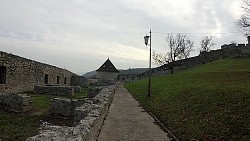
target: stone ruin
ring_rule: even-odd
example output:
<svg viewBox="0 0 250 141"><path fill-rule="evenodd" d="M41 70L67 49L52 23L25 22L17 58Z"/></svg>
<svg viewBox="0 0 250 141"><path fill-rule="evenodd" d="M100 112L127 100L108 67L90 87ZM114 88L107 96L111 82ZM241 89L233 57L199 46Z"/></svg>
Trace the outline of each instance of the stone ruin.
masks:
<svg viewBox="0 0 250 141"><path fill-rule="evenodd" d="M3 109L7 109L7 110L15 112L26 112L31 110L32 108L32 101L31 97L26 95L27 94L0 94L0 105Z"/></svg>
<svg viewBox="0 0 250 141"><path fill-rule="evenodd" d="M1 51L0 52L0 92L9 93L17 93L27 91L32 91L34 90L34 86L57 85L64 86L77 86L86 87L87 85L87 79L72 72L68 70L47 64L42 63L15 55Z"/></svg>
<svg viewBox="0 0 250 141"><path fill-rule="evenodd" d="M55 114L63 116L70 116L74 115L76 108L82 106L82 105L86 105L93 104L93 100L95 101L96 98L93 98L103 89L108 87L91 87L93 88L89 88L88 94L88 98L82 99L76 99L60 98L56 98L52 99L51 104L51 110L52 114Z"/></svg>
<svg viewBox="0 0 250 141"><path fill-rule="evenodd" d="M65 116L65 117L74 115L74 110L75 112L76 107L78 107L84 104L85 102L86 104L86 100L84 99L79 99L81 100L75 99L71 99L73 100L66 98L54 98L53 100L52 98L51 105L51 113L53 114L62 115L60 116Z"/></svg>
<svg viewBox="0 0 250 141"><path fill-rule="evenodd" d="M55 95L62 96L73 95L74 93L74 88L70 87L54 86L35 86L34 89L34 93L36 94L40 94Z"/></svg>
<svg viewBox="0 0 250 141"><path fill-rule="evenodd" d="M67 86L51 85L48 85L44 86L35 86L34 89L34 93L37 94L47 94L52 95L65 96L72 95L76 92L80 92L81 91L81 87L77 86Z"/></svg>
<svg viewBox="0 0 250 141"><path fill-rule="evenodd" d="M59 114L65 116L74 116L74 122L75 126L72 127L64 126L53 125L47 122L43 123L40 128L40 134L29 138L28 137L27 141L48 140L60 141L73 140L71 141L87 140L85 141L92 140L96 140L104 120L106 116L114 95L116 87L116 84L111 86L105 87L99 92L95 95L92 99L80 100L73 100L62 98L57 98L52 100L51 109L54 114Z"/></svg>

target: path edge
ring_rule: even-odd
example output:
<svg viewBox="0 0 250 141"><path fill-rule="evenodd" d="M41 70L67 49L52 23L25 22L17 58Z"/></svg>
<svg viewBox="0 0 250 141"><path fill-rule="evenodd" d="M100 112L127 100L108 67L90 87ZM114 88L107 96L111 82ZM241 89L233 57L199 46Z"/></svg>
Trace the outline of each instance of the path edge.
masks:
<svg viewBox="0 0 250 141"><path fill-rule="evenodd" d="M134 95L130 93L128 89L124 87L135 100L139 103L141 108L146 112L154 119L154 123L158 126L166 133L168 134L166 135L170 138L171 138L172 141L179 141L179 139L165 126L163 124L154 114L146 109L143 105Z"/></svg>

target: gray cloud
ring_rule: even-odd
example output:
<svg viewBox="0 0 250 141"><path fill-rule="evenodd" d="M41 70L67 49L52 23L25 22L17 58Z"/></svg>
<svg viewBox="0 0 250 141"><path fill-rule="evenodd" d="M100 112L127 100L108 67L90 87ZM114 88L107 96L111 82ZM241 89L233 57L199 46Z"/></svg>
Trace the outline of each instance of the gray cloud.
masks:
<svg viewBox="0 0 250 141"><path fill-rule="evenodd" d="M77 73L89 71L98 68L109 56L118 68L141 67L148 67L148 51L143 42L143 37L151 28L153 32L165 32L170 33L183 32L185 33L210 32L208 33L237 31L235 23L240 12L238 0L223 0L219 1L215 0L206 1L196 0L177 0L173 1L167 0L150 0L146 1L140 0L111 0L107 1L99 0L37 0L36 1L24 0L19 1L13 0L0 0L0 46L1 50L16 54L39 61L66 68ZM217 45L215 48L219 48L222 44L234 41L241 43L245 43L245 38L240 34L228 34L218 35L212 34ZM167 52L167 44L165 41L166 34L158 34L154 33L152 36L152 46L154 50L161 52ZM196 35L191 34L189 38L195 41L197 51L192 54L197 56L200 40L204 35L200 34Z"/></svg>

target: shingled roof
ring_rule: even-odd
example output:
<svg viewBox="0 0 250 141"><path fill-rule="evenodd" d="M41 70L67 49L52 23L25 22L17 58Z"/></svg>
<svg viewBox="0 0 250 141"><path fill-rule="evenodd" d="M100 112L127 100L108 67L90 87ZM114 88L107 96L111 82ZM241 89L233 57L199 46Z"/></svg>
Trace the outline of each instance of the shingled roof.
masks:
<svg viewBox="0 0 250 141"><path fill-rule="evenodd" d="M119 72L112 63L109 59L109 57L104 64L98 69L95 71L104 72L115 72L119 73Z"/></svg>

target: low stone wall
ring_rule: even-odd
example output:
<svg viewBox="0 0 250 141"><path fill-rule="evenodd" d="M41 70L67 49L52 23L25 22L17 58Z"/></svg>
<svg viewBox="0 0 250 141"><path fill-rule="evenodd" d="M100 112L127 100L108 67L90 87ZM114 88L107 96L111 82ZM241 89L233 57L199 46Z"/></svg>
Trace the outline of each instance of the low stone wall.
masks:
<svg viewBox="0 0 250 141"><path fill-rule="evenodd" d="M32 101L31 97L24 94L0 94L0 104L2 108L12 111L17 112L26 112L31 110L32 108Z"/></svg>
<svg viewBox="0 0 250 141"><path fill-rule="evenodd" d="M117 86L113 85L103 89L92 99L86 100L83 105L82 105L78 107L74 110L74 115L75 127L59 126L55 125L51 125L46 122L40 127L40 134L29 138L28 137L27 141L50 140L59 141L64 141L69 140L74 141L78 141L82 140L87 141L94 141L96 140L102 125L105 117L106 117L107 113L115 92L116 87Z"/></svg>
<svg viewBox="0 0 250 141"><path fill-rule="evenodd" d="M70 86L35 86L34 89L34 93L37 94L44 94L55 95L62 96L73 95L74 93L74 87Z"/></svg>

